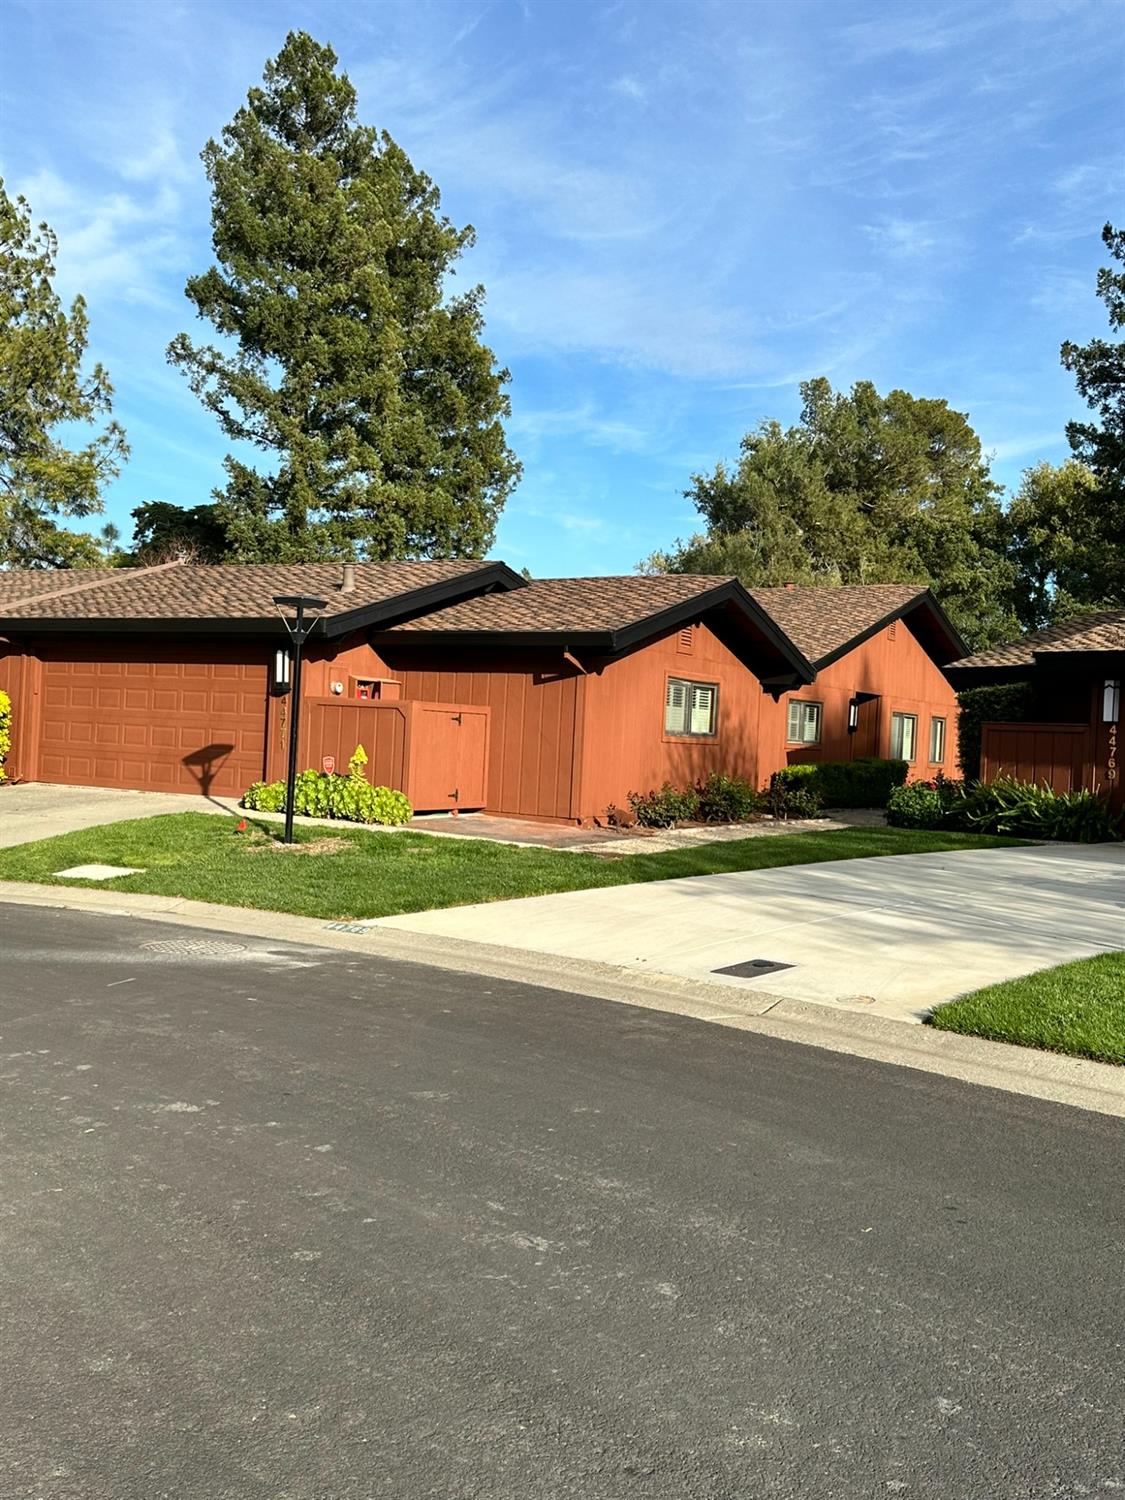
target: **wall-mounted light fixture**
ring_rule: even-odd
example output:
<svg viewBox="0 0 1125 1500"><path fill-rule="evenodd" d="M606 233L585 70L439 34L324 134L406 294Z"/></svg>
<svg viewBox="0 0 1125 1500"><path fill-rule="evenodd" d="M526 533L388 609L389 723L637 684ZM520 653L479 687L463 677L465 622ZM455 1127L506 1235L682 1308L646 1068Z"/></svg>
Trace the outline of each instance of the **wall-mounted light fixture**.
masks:
<svg viewBox="0 0 1125 1500"><path fill-rule="evenodd" d="M1102 709L1102 719L1104 723L1119 723L1121 690L1121 683L1119 679L1108 679L1104 681Z"/></svg>
<svg viewBox="0 0 1125 1500"><path fill-rule="evenodd" d="M857 691L848 702L847 717L847 730L849 734L857 733L859 725L860 708L866 703L876 700L880 695L871 692Z"/></svg>
<svg viewBox="0 0 1125 1500"><path fill-rule="evenodd" d="M330 692L334 695L342 695L344 688L344 683L340 681L332 681L330 684Z"/></svg>
<svg viewBox="0 0 1125 1500"><path fill-rule="evenodd" d="M287 694L291 689L291 660L289 650L285 647L279 647L275 653L275 657L272 681L272 690L275 695Z"/></svg>

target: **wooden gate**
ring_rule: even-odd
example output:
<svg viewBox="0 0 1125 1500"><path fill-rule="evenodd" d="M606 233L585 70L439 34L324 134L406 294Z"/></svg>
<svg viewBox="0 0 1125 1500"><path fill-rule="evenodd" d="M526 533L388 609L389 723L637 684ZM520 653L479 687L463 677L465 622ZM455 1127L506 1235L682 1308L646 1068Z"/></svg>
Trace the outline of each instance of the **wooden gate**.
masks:
<svg viewBox="0 0 1125 1500"><path fill-rule="evenodd" d="M357 745L362 744L369 757L367 775L370 782L405 792L416 811L479 809L485 805L491 709L475 705L389 700L364 701L331 697L313 697L303 703L300 765L321 769L329 762L337 772L343 772Z"/></svg>

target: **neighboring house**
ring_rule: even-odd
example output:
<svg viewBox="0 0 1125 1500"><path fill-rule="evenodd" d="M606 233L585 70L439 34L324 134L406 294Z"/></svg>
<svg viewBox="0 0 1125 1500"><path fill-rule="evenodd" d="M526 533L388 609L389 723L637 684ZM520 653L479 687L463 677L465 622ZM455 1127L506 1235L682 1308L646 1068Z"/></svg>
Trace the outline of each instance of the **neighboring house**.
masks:
<svg viewBox="0 0 1125 1500"><path fill-rule="evenodd" d="M982 729L981 778L988 780L1005 773L1030 781L1047 781L1057 792L1085 786L1107 793L1113 807L1125 807L1119 727L1125 664L1125 609L1084 614L1013 642L955 661L945 670L956 690L988 685L1027 683L1034 689L1034 720L988 723Z"/></svg>
<svg viewBox="0 0 1125 1500"><path fill-rule="evenodd" d="M213 567L185 565L85 573L0 573L0 684L11 692L16 708L12 770L26 779L238 795L252 780L283 774L291 700L277 691L275 658L287 639L272 597L300 592L325 598L328 606L306 649L300 763L342 767L357 741L369 749L371 777L401 787L419 809L484 807L499 813L578 822L599 818L634 791L724 771L764 784L775 769L794 760L901 754L917 777L954 769L956 700L940 668L965 650L931 593L910 585L745 590L734 578L663 576L527 581L499 562Z"/></svg>

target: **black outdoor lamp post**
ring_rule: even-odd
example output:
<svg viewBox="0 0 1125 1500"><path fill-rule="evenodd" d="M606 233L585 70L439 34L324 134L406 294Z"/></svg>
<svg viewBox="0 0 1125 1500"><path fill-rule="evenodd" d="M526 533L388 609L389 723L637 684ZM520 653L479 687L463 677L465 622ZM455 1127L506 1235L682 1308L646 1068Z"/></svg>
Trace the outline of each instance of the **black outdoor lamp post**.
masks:
<svg viewBox="0 0 1125 1500"><path fill-rule="evenodd" d="M288 661L279 651L275 677L275 690L282 692L292 689L292 701L290 715L284 841L292 844L300 716L302 647L315 627L319 614L309 618L305 611L318 611L326 608L327 601L309 596L274 596L273 602L278 608L292 644L292 680L289 684ZM294 611L292 620L283 612L287 609Z"/></svg>

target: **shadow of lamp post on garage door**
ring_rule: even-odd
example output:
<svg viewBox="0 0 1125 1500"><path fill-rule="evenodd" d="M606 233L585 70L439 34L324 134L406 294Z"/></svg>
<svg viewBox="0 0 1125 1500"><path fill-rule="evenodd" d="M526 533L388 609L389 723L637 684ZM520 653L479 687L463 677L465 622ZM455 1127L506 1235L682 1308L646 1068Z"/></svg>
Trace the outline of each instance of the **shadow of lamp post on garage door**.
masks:
<svg viewBox="0 0 1125 1500"><path fill-rule="evenodd" d="M290 640L289 648L280 648L276 655L272 690L278 694L292 692L289 726L284 842L292 844L301 698L302 648L322 616L312 612L324 610L328 601L310 596L274 596L273 602L278 609Z"/></svg>
<svg viewBox="0 0 1125 1500"><path fill-rule="evenodd" d="M223 763L236 747L231 743L213 743L200 748L183 757L182 763L191 773L199 783L201 795L209 797L214 780Z"/></svg>

